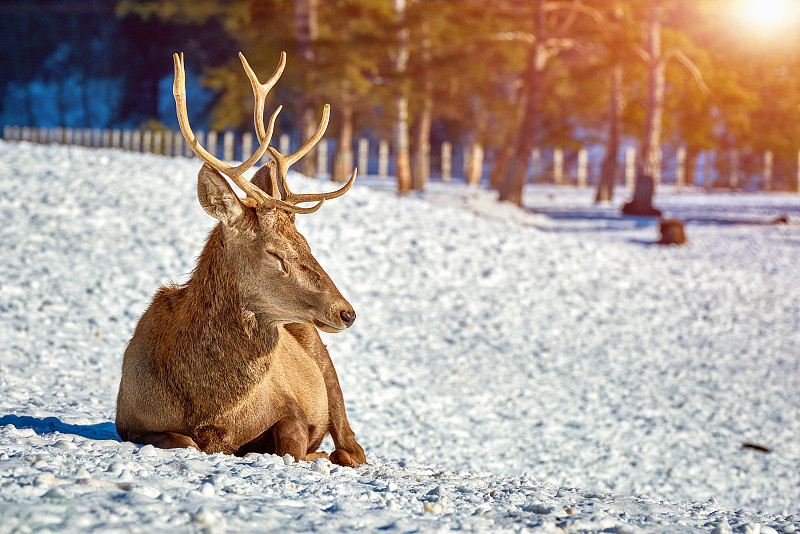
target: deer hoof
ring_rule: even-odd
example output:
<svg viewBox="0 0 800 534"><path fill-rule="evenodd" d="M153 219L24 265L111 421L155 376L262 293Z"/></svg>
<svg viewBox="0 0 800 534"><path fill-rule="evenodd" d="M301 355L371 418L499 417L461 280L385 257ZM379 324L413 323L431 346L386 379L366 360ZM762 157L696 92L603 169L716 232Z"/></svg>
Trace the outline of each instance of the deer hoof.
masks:
<svg viewBox="0 0 800 534"><path fill-rule="evenodd" d="M335 449L330 455L330 459L332 463L342 466L356 467L358 463L354 462L348 453L341 449Z"/></svg>
<svg viewBox="0 0 800 534"><path fill-rule="evenodd" d="M354 458L352 454L342 449L335 449L330 455L331 462L337 465L351 467L356 467L360 464L366 464L365 458Z"/></svg>

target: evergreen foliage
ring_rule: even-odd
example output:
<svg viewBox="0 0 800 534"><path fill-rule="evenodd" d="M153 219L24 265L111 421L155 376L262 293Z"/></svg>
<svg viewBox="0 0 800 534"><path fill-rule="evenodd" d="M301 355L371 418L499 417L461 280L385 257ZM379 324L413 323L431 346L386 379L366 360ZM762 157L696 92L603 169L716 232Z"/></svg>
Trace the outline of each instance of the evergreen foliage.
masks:
<svg viewBox="0 0 800 534"><path fill-rule="evenodd" d="M652 0L407 0L403 17L396 17L392 0L306 0L315 7L313 43L304 43L298 29L297 2L289 0L40 0L7 2L0 14L2 49L16 52L0 55L0 111L3 117L22 117L32 125L92 127L135 125L154 118L172 124L162 113L164 80L171 76L171 52L185 51L191 84L193 74L208 93L206 113L195 107L196 123L217 129L251 130L252 94L235 53L241 49L259 75L268 76L283 49L288 53L288 67L266 106L285 105L279 124L283 131L299 132L303 114L330 102L334 113L329 135L338 135L341 143L362 135L389 139L392 129L392 101L402 91L408 98L411 136L424 136L435 148L441 141L482 146L491 166L501 163L513 146L521 154L531 146L560 146L569 150L586 143L607 146L609 133L609 104L614 68L622 68L620 130L623 144L641 144L648 102L647 66L640 56ZM756 173L765 150L774 152L776 186L793 186L800 135L800 79L795 71L800 63L800 36L793 31L758 32L733 15L733 3L660 0L662 51L677 50L697 68L709 90L703 91L683 62L666 62L662 140L673 147L686 146L689 169L705 151L740 150L743 170ZM401 29L408 35L409 62L405 71L396 72L395 61ZM546 65L534 74L529 65L537 45L548 49ZM92 113L91 102L97 99L108 101L109 114ZM51 103L38 102L41 92L52 92ZM724 156L715 160L719 173L724 174ZM85 102L84 111L76 114L74 102Z"/></svg>

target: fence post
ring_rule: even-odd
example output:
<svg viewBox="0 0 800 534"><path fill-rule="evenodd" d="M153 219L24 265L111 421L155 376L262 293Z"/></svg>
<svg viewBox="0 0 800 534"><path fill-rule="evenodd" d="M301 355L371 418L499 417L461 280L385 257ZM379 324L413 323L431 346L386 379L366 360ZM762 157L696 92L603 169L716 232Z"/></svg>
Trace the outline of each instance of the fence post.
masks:
<svg viewBox="0 0 800 534"><path fill-rule="evenodd" d="M773 154L771 150L767 150L764 155L764 191L772 191L773 167Z"/></svg>
<svg viewBox="0 0 800 534"><path fill-rule="evenodd" d="M469 143L464 149L463 153L462 170L462 175L467 183L469 181L469 176L471 165L473 158L474 143Z"/></svg>
<svg viewBox="0 0 800 534"><path fill-rule="evenodd" d="M173 132L173 136L174 156L183 156L185 151L185 147L189 146L185 143L185 139L180 131Z"/></svg>
<svg viewBox="0 0 800 534"><path fill-rule="evenodd" d="M389 147L387 140L381 140L379 144L379 169L378 174L381 179L386 179L388 175L388 169Z"/></svg>
<svg viewBox="0 0 800 534"><path fill-rule="evenodd" d="M251 132L245 132L242 137L242 146L241 161L245 161L252 153L253 140L253 136Z"/></svg>
<svg viewBox="0 0 800 534"><path fill-rule="evenodd" d="M234 158L234 134L230 131L226 131L223 137L223 160L228 161L232 161Z"/></svg>
<svg viewBox="0 0 800 534"><path fill-rule="evenodd" d="M563 151L559 146L554 149L553 159L554 157L553 168L553 175L554 185L562 185L563 177Z"/></svg>
<svg viewBox="0 0 800 534"><path fill-rule="evenodd" d="M451 143L447 142L442 143L441 151L442 181L448 184L451 180L452 168L452 147Z"/></svg>
<svg viewBox="0 0 800 534"><path fill-rule="evenodd" d="M279 141L279 151L283 154L289 154L290 150L290 136L284 133L280 136Z"/></svg>
<svg viewBox="0 0 800 534"><path fill-rule="evenodd" d="M425 142L422 149L422 154L419 154L419 160L418 164L420 168L420 175L422 183L421 186L428 183L430 180L430 166L431 160L430 156L431 150L431 146L429 142Z"/></svg>
<svg viewBox="0 0 800 534"><path fill-rule="evenodd" d="M171 132L167 131L164 134L164 156L173 156L174 151L173 143L174 137Z"/></svg>
<svg viewBox="0 0 800 534"><path fill-rule="evenodd" d="M683 188L685 184L685 175L686 153L685 147L681 146L683 147L678 148L676 156L677 157L676 174L676 188L677 192L682 192Z"/></svg>
<svg viewBox="0 0 800 534"><path fill-rule="evenodd" d="M318 142L317 148L317 174L320 176L328 174L328 140L323 139ZM286 151L288 154L288 149Z"/></svg>
<svg viewBox="0 0 800 534"><path fill-rule="evenodd" d="M731 174L729 180L729 184L732 189L738 187L739 181L739 164L738 151L734 149L730 152L731 166Z"/></svg>
<svg viewBox="0 0 800 534"><path fill-rule="evenodd" d="M468 151L468 157L465 163L465 174L466 182L470 185L479 185L483 177L484 153L484 149L482 144L474 140L473 140Z"/></svg>
<svg viewBox="0 0 800 534"><path fill-rule="evenodd" d="M163 154L163 143L162 139L163 135L161 131L155 131L153 134L153 141L152 152L155 154Z"/></svg>
<svg viewBox="0 0 800 534"><path fill-rule="evenodd" d="M142 135L142 151L145 153L153 153L152 147L153 143L153 135L151 130L145 130Z"/></svg>
<svg viewBox="0 0 800 534"><path fill-rule="evenodd" d="M112 147L115 148L120 148L121 134L120 130L116 129L115 128L112 132Z"/></svg>
<svg viewBox="0 0 800 534"><path fill-rule="evenodd" d="M135 152L140 152L141 147L141 143L142 131L137 129L132 132L132 143L131 150Z"/></svg>
<svg viewBox="0 0 800 534"><path fill-rule="evenodd" d="M369 140L365 138L359 139L358 152L358 167L363 177L368 174L369 148Z"/></svg>
<svg viewBox="0 0 800 534"><path fill-rule="evenodd" d="M208 132L208 144L207 149L209 153L215 157L217 156L217 150L218 132L211 130L213 131Z"/></svg>
<svg viewBox="0 0 800 534"><path fill-rule="evenodd" d="M577 186L580 188L584 188L587 186L588 170L588 150L584 147L579 150L578 157L577 180Z"/></svg>
<svg viewBox="0 0 800 534"><path fill-rule="evenodd" d="M625 169L626 189L633 191L635 179L635 167L636 149L632 146L627 146L625 153Z"/></svg>
<svg viewBox="0 0 800 534"><path fill-rule="evenodd" d="M122 148L127 151L131 151L132 141L132 131L125 129L122 133Z"/></svg>

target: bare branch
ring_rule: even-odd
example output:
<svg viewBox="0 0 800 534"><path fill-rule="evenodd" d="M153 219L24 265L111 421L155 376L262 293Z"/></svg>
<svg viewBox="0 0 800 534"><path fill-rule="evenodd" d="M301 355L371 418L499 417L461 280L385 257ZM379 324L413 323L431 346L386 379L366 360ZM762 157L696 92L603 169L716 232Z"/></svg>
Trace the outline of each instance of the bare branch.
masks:
<svg viewBox="0 0 800 534"><path fill-rule="evenodd" d="M674 57L683 64L693 77L699 88L706 94L710 93L710 90L703 78L701 71L697 66L681 49L671 48L662 55L661 62L665 64Z"/></svg>

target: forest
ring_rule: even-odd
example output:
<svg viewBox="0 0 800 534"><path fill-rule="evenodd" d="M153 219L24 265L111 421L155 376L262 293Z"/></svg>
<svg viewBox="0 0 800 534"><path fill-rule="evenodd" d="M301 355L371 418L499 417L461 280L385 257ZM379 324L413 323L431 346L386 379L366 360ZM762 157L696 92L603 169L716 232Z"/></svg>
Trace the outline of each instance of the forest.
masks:
<svg viewBox="0 0 800 534"><path fill-rule="evenodd" d="M211 128L241 132L252 130L252 93L236 53L241 50L259 75L266 78L276 67L281 50L288 54L286 71L267 101L267 110L284 105L278 128L302 138L316 127L323 103L331 103L333 115L328 135L336 138L333 178L345 180L353 164L353 148L356 138L390 139L399 191L424 188L430 163L444 140L465 148L467 181L480 182L482 174L503 200L520 203L534 148L559 146L571 154L584 145L602 153L596 200L608 200L622 175L620 159L625 145L637 147L637 173L653 175L665 155L681 149L686 162L686 183L698 183L698 169L714 177L714 187L746 187L761 180L766 157L773 163L772 189L796 191L800 131L800 85L796 71L800 66L800 8L785 0L416 0L163 0L39 0L6 2L0 13L2 53L0 60L0 123L32 126L177 128L171 98L172 52L185 52L193 123ZM302 171L315 175L312 156Z"/></svg>

